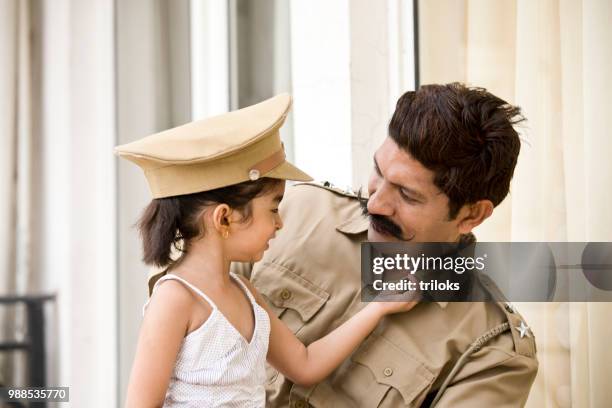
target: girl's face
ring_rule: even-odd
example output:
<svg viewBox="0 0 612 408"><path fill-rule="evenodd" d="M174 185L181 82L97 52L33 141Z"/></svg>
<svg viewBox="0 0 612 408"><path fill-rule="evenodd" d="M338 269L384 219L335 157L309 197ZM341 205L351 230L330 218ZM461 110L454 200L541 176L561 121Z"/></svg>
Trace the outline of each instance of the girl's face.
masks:
<svg viewBox="0 0 612 408"><path fill-rule="evenodd" d="M245 222L240 222L232 223L229 236L227 239L227 247L231 260L242 262L255 262L261 260L264 252L268 247L269 240L273 238L278 230L283 226L278 210L279 205L283 197L285 189L285 181L282 181L265 194L255 198L250 202L251 210L251 218Z"/></svg>

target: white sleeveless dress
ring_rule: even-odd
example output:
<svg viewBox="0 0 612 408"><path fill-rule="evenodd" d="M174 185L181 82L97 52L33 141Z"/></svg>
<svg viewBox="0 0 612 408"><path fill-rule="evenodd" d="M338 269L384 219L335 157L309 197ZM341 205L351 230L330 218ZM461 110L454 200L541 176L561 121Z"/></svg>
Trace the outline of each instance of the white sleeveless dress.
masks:
<svg viewBox="0 0 612 408"><path fill-rule="evenodd" d="M247 341L219 310L212 300L196 287L185 280L175 275L167 274L158 280L154 286L152 295L159 284L170 279L179 281L210 304L212 311L206 322L185 337L180 348L165 399L163 407L265 407L265 365L270 333L270 323L268 314L255 300L250 291L236 274L230 273L248 297L253 309L255 320L255 326L251 341Z"/></svg>

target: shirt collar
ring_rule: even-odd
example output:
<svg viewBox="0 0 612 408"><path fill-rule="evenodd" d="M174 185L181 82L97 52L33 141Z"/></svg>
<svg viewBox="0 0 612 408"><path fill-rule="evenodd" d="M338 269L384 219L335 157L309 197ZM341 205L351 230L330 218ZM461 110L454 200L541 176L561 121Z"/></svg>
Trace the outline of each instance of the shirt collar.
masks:
<svg viewBox="0 0 612 408"><path fill-rule="evenodd" d="M460 238L460 248L464 248L473 243L476 242L476 238L473 233L470 232L470 233L462 235ZM443 309L445 309L449 302L434 302L436 303Z"/></svg>
<svg viewBox="0 0 612 408"><path fill-rule="evenodd" d="M369 222L368 217L360 213L355 216L344 221L336 226L336 230L345 234L353 235L360 234L366 232L369 226Z"/></svg>

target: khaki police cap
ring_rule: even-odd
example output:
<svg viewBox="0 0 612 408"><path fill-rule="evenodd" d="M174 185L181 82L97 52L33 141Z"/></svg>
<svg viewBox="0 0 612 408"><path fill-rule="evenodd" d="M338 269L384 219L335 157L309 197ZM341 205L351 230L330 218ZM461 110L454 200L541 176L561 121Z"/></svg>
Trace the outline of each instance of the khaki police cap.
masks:
<svg viewBox="0 0 612 408"><path fill-rule="evenodd" d="M115 148L118 155L135 163L143 169L153 197L160 198L206 191L264 177L301 181L311 181L311 177L293 165L286 161L284 149L280 138L279 129L284 122L291 106L291 97L287 94L281 94L257 104L238 110L179 126Z"/></svg>

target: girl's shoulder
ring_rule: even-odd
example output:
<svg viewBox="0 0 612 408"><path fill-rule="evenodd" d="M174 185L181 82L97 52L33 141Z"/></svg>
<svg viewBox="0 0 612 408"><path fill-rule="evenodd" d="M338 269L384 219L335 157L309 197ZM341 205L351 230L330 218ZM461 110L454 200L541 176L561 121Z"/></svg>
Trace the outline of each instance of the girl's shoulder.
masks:
<svg viewBox="0 0 612 408"><path fill-rule="evenodd" d="M172 279L166 279L159 282L156 287L153 293L151 294L150 303L157 302L162 302L166 304L170 307L177 307L181 308L188 307L194 303L197 295L191 290L178 280Z"/></svg>
<svg viewBox="0 0 612 408"><path fill-rule="evenodd" d="M158 284L149 301L146 314L150 313L169 320L174 320L173 324L179 324L184 325L186 333L191 331L205 322L212 312L212 306L190 288L180 281L173 279L167 279Z"/></svg>

